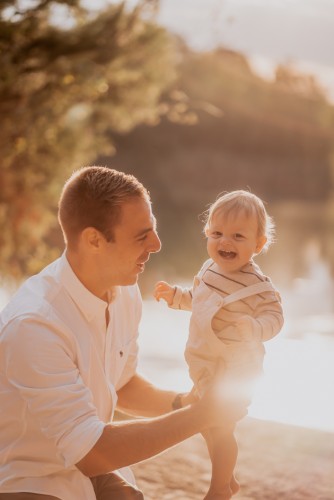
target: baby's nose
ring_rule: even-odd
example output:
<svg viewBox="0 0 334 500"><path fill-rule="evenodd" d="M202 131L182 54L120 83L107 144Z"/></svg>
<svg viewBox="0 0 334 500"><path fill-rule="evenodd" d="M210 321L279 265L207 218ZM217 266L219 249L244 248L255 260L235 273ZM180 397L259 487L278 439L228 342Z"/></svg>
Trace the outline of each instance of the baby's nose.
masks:
<svg viewBox="0 0 334 500"><path fill-rule="evenodd" d="M225 235L220 238L220 245L224 246L229 245L231 244L231 240L227 235L226 237Z"/></svg>

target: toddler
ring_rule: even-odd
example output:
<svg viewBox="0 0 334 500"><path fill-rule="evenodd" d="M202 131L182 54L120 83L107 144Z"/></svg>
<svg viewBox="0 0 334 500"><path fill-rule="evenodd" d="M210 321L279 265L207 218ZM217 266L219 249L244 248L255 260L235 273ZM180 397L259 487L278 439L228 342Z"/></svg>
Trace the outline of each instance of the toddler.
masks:
<svg viewBox="0 0 334 500"><path fill-rule="evenodd" d="M233 400L242 401L246 408L250 402L252 386L262 371L264 352L263 343L278 334L283 324L283 318L280 297L271 282L254 262L253 257L269 247L272 241L274 229L272 220L266 212L263 202L256 196L249 192L240 190L225 194L217 199L208 210L205 231L207 239L207 250L209 257L195 277L192 289L184 289L161 281L156 284L154 294L157 300L164 299L171 308L192 310L188 339L185 352L185 356L197 393L201 397L219 370L230 396L231 404ZM212 474L210 486L205 500L221 500L230 499L239 489L239 485L234 476L234 470L237 458L237 444L234 438L234 428L211 428L204 436L206 440L212 464Z"/></svg>

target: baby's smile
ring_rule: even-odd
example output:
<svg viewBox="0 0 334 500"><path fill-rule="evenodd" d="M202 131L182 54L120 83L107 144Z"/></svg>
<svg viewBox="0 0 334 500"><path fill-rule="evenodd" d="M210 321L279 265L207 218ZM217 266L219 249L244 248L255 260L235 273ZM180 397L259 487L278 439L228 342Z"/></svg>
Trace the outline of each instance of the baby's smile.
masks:
<svg viewBox="0 0 334 500"><path fill-rule="evenodd" d="M226 259L234 259L236 256L237 255L236 252L230 251L219 250L218 252L220 256L221 256Z"/></svg>

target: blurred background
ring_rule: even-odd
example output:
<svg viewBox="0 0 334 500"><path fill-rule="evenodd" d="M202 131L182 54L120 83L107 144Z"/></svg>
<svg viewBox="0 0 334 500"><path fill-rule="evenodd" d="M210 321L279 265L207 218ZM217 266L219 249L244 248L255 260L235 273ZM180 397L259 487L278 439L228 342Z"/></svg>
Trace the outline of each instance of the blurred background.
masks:
<svg viewBox="0 0 334 500"><path fill-rule="evenodd" d="M257 262L272 279L282 294L286 318L283 334L268 344L266 373L252 411L254 415L334 431L334 398L329 383L334 377L334 290L333 283L334 249L334 0L148 0L123 2L96 0L2 0L0 4L0 152L0 238L1 304L5 303L21 281L61 254L64 246L56 218L57 202L62 185L74 169L91 164L105 165L136 175L150 191L164 249L152 258L139 282L145 300L142 328L141 369L164 385L173 384L182 389L190 385L182 357L189 316L171 311L150 300L154 282L161 279L189 284L206 256L201 215L223 190L246 189L262 197L276 224L276 241L268 253L258 257Z"/></svg>

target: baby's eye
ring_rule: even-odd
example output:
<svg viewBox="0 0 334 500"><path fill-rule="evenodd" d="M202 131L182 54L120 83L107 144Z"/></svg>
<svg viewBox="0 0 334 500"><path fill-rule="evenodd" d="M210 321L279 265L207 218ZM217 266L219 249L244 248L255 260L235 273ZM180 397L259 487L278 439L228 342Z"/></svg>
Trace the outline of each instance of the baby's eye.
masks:
<svg viewBox="0 0 334 500"><path fill-rule="evenodd" d="M215 238L218 238L222 236L222 233L218 231L213 231L212 233L211 231L211 236Z"/></svg>
<svg viewBox="0 0 334 500"><path fill-rule="evenodd" d="M244 236L242 234L238 233L236 233L235 236L236 239L244 239Z"/></svg>

